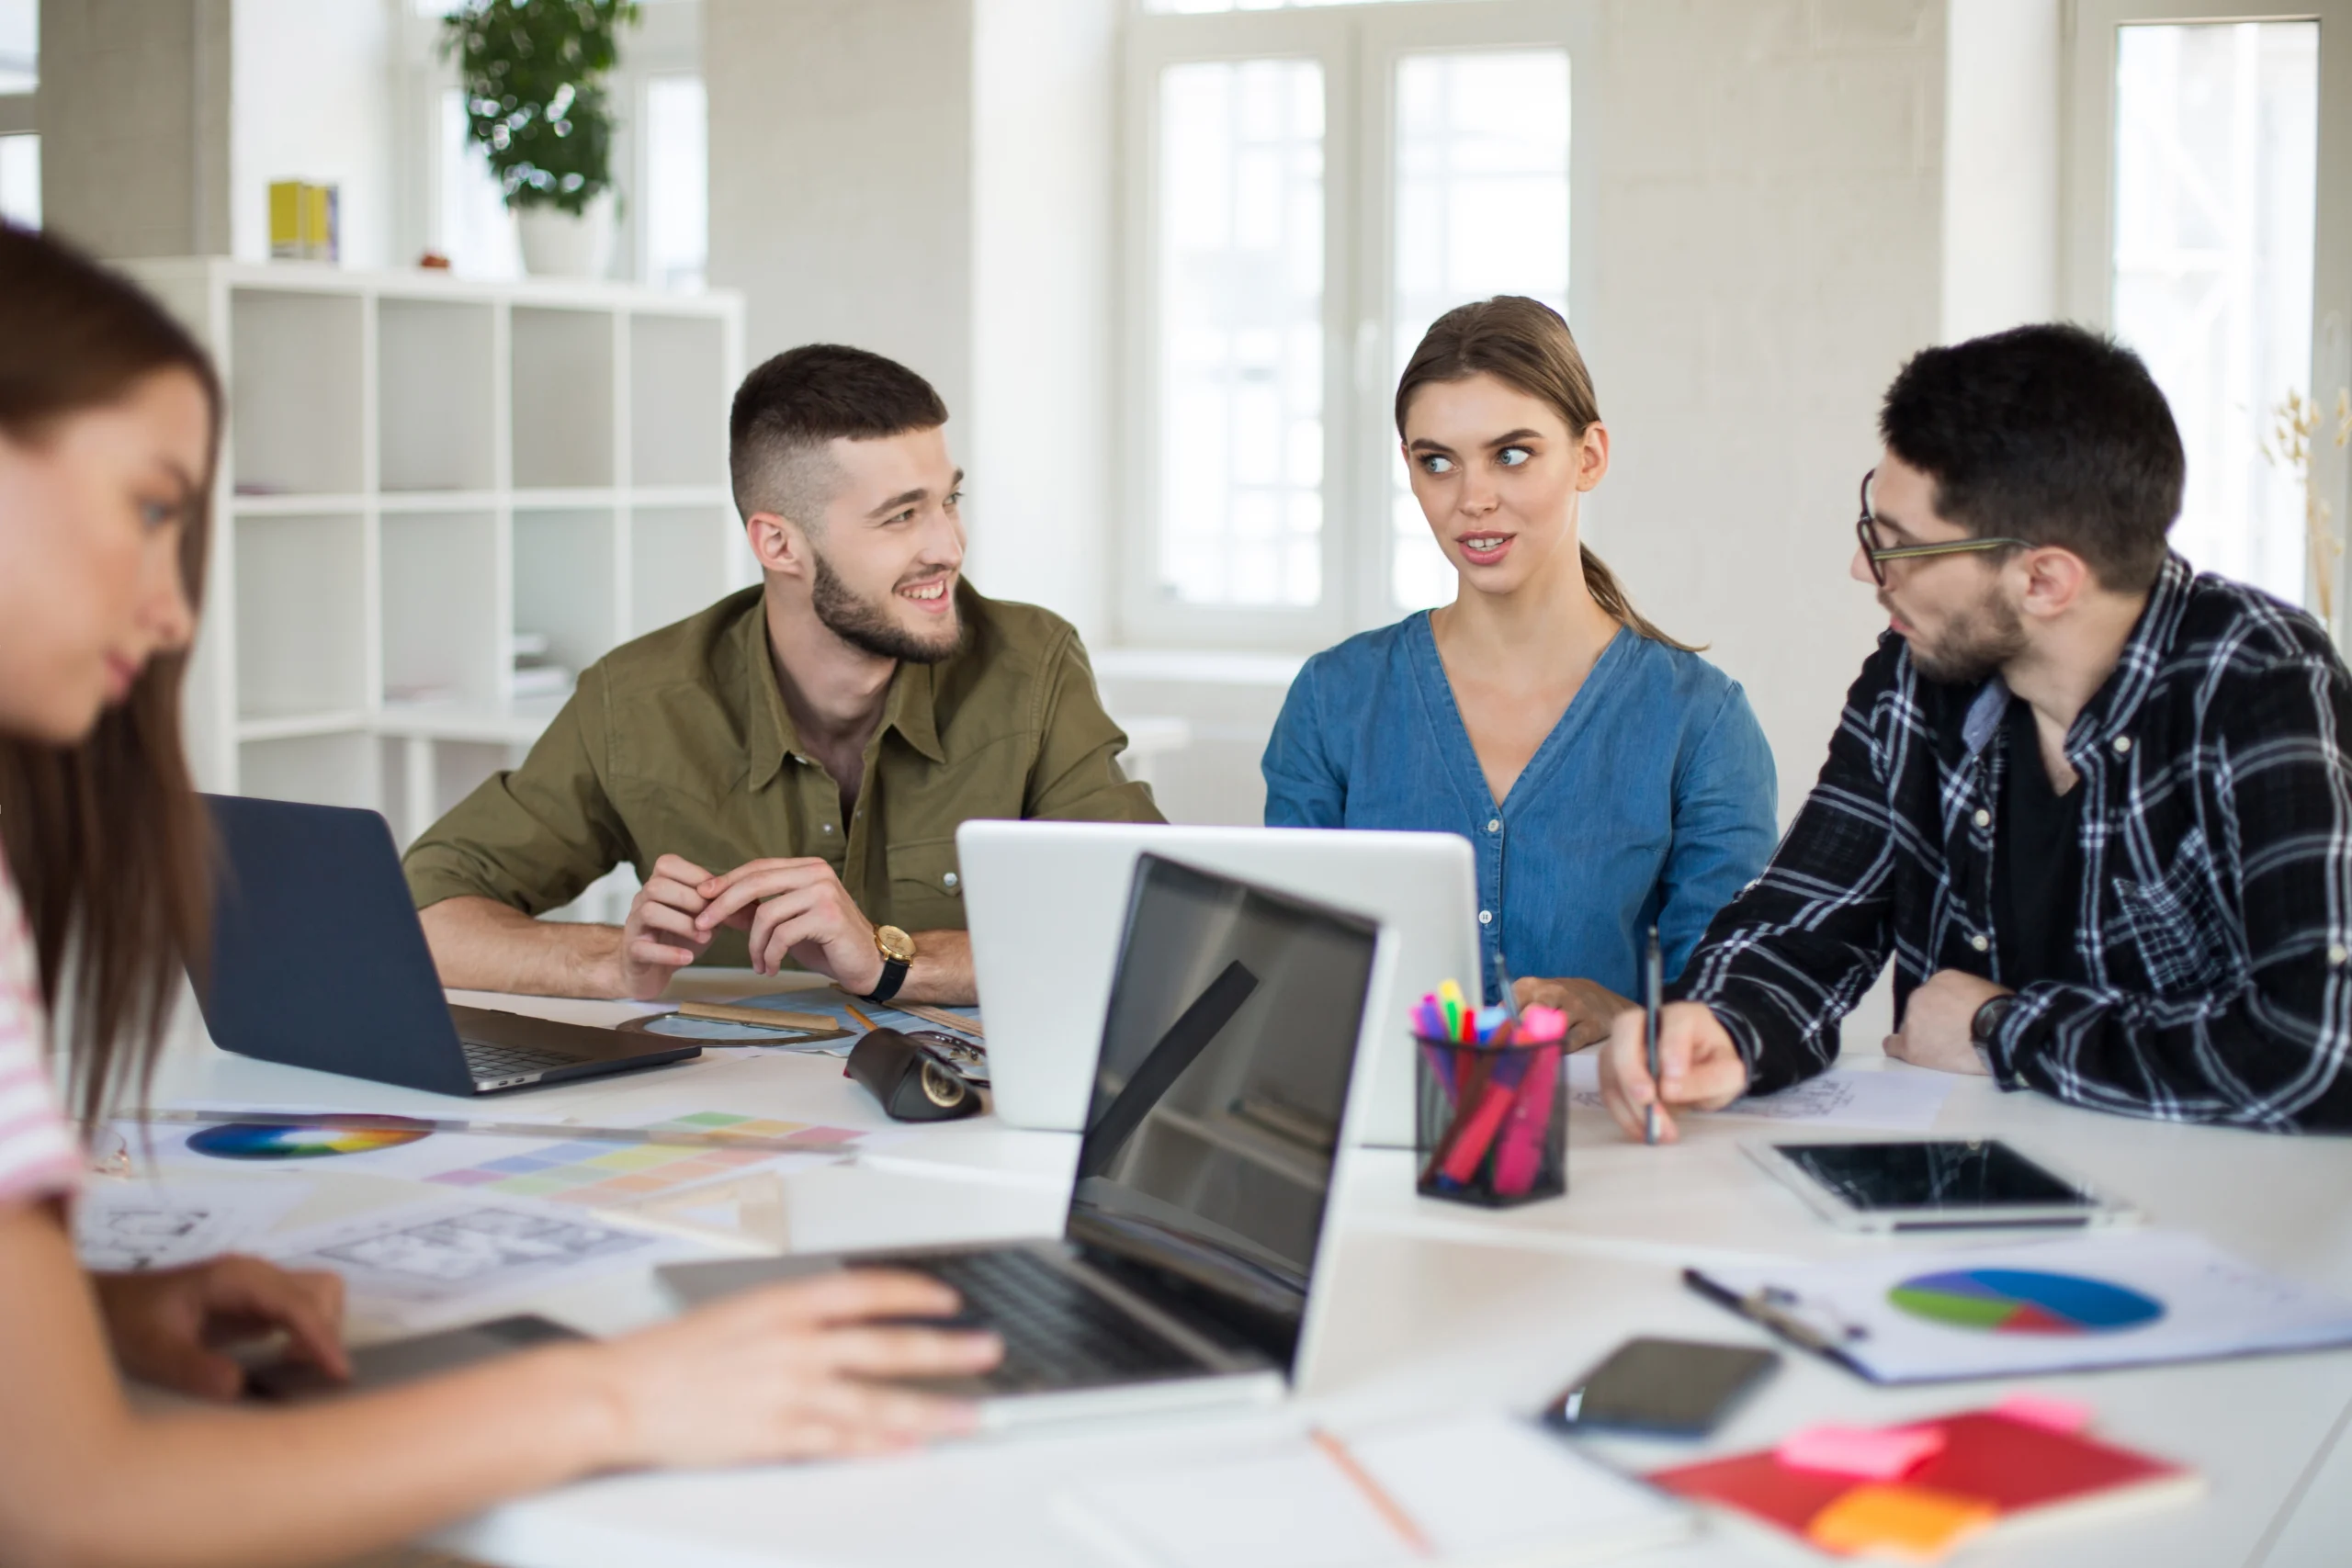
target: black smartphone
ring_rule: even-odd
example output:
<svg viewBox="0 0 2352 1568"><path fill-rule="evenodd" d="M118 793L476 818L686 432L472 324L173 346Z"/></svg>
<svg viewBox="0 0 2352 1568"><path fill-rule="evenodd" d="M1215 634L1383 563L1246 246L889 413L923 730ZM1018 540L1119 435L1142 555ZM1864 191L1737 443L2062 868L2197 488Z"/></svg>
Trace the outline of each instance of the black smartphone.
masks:
<svg viewBox="0 0 2352 1568"><path fill-rule="evenodd" d="M1626 1342L1562 1393L1543 1413L1545 1423L1571 1434L1596 1431L1681 1438L1703 1437L1780 1365L1777 1352L1752 1347L1641 1337Z"/></svg>

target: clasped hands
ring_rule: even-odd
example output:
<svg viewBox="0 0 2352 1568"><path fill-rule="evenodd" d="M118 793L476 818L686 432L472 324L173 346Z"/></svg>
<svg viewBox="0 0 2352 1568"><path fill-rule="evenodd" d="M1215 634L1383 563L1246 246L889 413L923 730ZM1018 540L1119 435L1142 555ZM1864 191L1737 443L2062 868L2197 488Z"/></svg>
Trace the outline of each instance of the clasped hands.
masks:
<svg viewBox="0 0 2352 1568"><path fill-rule="evenodd" d="M1641 1139L1649 1105L1657 1104L1660 1141L1677 1140L1676 1112L1721 1110L1747 1090L1748 1069L1730 1034L1708 1005L1696 1002L1668 1003L1661 1012L1658 1080L1654 1084L1647 1068L1643 1010L1630 1008L1616 1014L1600 1060L1600 1080L1604 1105L1629 1138ZM1887 1037L1883 1047L1889 1057L1939 1071L1982 1075L1986 1071L1973 1044L1972 1025L1977 1009L1989 998L2007 993L2008 988L1960 970L1938 971L1908 997L1899 1032Z"/></svg>
<svg viewBox="0 0 2352 1568"><path fill-rule="evenodd" d="M883 964L873 928L826 861L811 857L759 859L717 875L676 855L663 854L634 899L622 933L618 991L641 1001L659 998L674 972L696 961L722 925L747 931L752 968L762 976L778 973L786 960L825 975L853 995L865 995L880 983Z"/></svg>

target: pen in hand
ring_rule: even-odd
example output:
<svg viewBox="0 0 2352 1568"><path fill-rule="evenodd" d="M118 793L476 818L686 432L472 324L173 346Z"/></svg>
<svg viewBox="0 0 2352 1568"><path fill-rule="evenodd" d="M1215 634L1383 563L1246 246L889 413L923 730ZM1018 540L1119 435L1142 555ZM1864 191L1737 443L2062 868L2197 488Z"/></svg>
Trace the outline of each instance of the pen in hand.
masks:
<svg viewBox="0 0 2352 1568"><path fill-rule="evenodd" d="M1645 1109L1645 1144L1655 1145L1658 1141L1658 1096L1661 1092L1660 1024L1663 982L1663 960L1657 928L1654 925L1649 929L1645 964L1646 1066L1651 1082L1652 1097Z"/></svg>

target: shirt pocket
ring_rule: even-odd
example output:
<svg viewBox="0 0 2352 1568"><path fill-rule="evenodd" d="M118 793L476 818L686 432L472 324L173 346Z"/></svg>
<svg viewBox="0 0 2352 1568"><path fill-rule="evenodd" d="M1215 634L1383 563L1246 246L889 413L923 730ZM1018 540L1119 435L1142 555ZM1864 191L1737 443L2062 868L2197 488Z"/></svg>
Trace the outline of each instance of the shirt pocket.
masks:
<svg viewBox="0 0 2352 1568"><path fill-rule="evenodd" d="M962 898L962 888L954 840L951 836L889 844L887 850L889 909L888 920L910 931L965 928L967 922Z"/></svg>
<svg viewBox="0 0 2352 1568"><path fill-rule="evenodd" d="M2119 933L2138 955L2152 990L2160 996L2210 993L2240 968L2232 931L2215 887L2211 858L2200 829L2192 829L2181 842L2169 867L2154 881L2113 878Z"/></svg>

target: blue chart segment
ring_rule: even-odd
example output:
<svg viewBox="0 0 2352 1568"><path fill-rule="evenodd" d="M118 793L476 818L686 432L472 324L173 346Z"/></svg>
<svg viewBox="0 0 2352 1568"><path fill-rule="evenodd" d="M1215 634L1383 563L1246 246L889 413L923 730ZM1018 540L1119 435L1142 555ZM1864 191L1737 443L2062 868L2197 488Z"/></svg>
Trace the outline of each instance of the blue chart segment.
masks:
<svg viewBox="0 0 2352 1568"><path fill-rule="evenodd" d="M2102 1334L2133 1329L2156 1321L2165 1311L2159 1301L2129 1288L2087 1277L2028 1270L1985 1269L1948 1271L1914 1277L1889 1290L1889 1303L1910 1315L1948 1326L1984 1332L2052 1335Z"/></svg>

